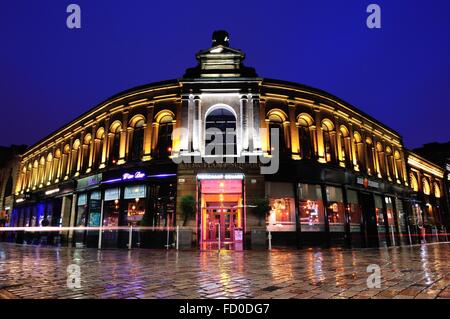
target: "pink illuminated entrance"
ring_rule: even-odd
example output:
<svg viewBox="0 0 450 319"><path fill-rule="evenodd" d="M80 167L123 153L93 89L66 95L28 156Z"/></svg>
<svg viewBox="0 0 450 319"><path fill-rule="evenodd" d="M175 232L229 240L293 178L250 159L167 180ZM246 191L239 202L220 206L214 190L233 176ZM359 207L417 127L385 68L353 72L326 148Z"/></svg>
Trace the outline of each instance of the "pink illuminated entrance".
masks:
<svg viewBox="0 0 450 319"><path fill-rule="evenodd" d="M243 239L245 215L243 200L243 186L242 179L207 179L199 181L199 186L201 206L200 218L201 238L201 243L204 248L208 245L212 244L216 246L220 243L222 248L227 248L234 249L236 244L242 244Z"/></svg>

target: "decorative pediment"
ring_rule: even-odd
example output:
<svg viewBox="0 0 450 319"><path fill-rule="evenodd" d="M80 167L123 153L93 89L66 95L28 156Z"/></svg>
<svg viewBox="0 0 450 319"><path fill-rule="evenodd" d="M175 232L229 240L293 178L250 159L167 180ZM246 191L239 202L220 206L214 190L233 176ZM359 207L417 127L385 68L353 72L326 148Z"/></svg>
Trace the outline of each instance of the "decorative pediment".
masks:
<svg viewBox="0 0 450 319"><path fill-rule="evenodd" d="M252 77L258 76L253 68L245 67L242 62L245 58L245 54L241 50L232 48L229 47L229 37L227 31L215 31L213 34L213 47L201 51L196 54L196 58L199 63L196 67L187 69L184 78L217 78Z"/></svg>

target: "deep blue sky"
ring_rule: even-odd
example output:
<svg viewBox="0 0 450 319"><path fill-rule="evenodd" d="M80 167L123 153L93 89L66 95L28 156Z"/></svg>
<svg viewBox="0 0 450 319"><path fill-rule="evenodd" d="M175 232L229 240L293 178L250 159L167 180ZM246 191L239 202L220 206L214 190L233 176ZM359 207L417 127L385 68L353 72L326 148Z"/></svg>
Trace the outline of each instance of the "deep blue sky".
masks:
<svg viewBox="0 0 450 319"><path fill-rule="evenodd" d="M25 143L32 144L112 95L138 85L181 77L185 69L196 64L194 54L201 49L210 47L212 30L225 29L230 32L231 46L242 49L247 55L246 64L255 67L260 76L302 83L325 90L349 102L399 132L410 149L430 141L450 141L449 126L450 106L450 0L419 1L407 0L383 1L341 0L251 1L239 0L128 1L86 0L3 0L0 9L0 98L2 115L0 145ZM371 3L378 3L382 9L382 30L371 30L366 27L366 6ZM71 3L80 4L82 11L82 30L71 30L66 27L66 7Z"/></svg>

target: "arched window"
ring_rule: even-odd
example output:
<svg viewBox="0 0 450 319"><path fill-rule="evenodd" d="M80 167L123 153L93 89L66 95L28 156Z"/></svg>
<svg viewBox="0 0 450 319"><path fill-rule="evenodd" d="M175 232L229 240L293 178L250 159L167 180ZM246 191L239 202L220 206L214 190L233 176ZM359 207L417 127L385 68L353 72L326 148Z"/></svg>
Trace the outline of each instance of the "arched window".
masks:
<svg viewBox="0 0 450 319"><path fill-rule="evenodd" d="M440 198L441 197L441 193L439 184L435 182L434 185L434 194L436 198Z"/></svg>
<svg viewBox="0 0 450 319"><path fill-rule="evenodd" d="M386 149L387 167L387 172L389 176L393 179L395 179L394 164L394 160L391 147L387 146ZM417 184L417 179L416 182Z"/></svg>
<svg viewBox="0 0 450 319"><path fill-rule="evenodd" d="M315 159L314 144L313 135L311 131L311 127L314 122L311 116L307 114L303 113L298 116L298 131L300 147L301 159Z"/></svg>
<svg viewBox="0 0 450 319"><path fill-rule="evenodd" d="M121 127L121 123L120 121L116 121L111 125L110 130L111 135L110 139L110 143L109 164L115 164L119 161L120 157L120 147Z"/></svg>
<svg viewBox="0 0 450 319"><path fill-rule="evenodd" d="M342 125L341 125L339 134L342 159L344 162L346 167L348 168L352 168L351 153L351 140L349 131L346 126Z"/></svg>
<svg viewBox="0 0 450 319"><path fill-rule="evenodd" d="M32 179L33 167L31 163L28 163L26 174L26 184L24 186L24 190L28 190L27 191L32 187Z"/></svg>
<svg viewBox="0 0 450 319"><path fill-rule="evenodd" d="M97 130L94 143L93 166L94 168L98 168L100 165L102 161L102 157L105 140L105 131L102 127Z"/></svg>
<svg viewBox="0 0 450 319"><path fill-rule="evenodd" d="M430 185L429 181L425 178L424 177L422 181L422 185L423 193L426 195L430 195L431 192Z"/></svg>
<svg viewBox="0 0 450 319"><path fill-rule="evenodd" d="M220 153L224 155L237 155L236 126L236 117L231 111L225 108L217 108L207 113L205 121L205 143L206 147L205 149L206 155L220 155Z"/></svg>
<svg viewBox="0 0 450 319"><path fill-rule="evenodd" d="M48 184L51 182L52 176L52 170L53 158L53 154L51 153L50 152L47 156L45 167L44 181L44 185Z"/></svg>
<svg viewBox="0 0 450 319"><path fill-rule="evenodd" d="M275 151L275 145L273 145L272 136L272 129L278 129L279 143L279 154L285 154L287 150L286 145L287 133L284 127L284 123L286 122L287 118L286 114L282 111L278 109L273 109L268 112L267 118L268 120L269 135L270 139L269 140L269 148L270 152Z"/></svg>
<svg viewBox="0 0 450 319"><path fill-rule="evenodd" d="M356 161L360 171L364 171L366 169L365 168L364 147L361 136L358 132L354 132L354 140L355 146L354 144L355 149L355 153Z"/></svg>
<svg viewBox="0 0 450 319"><path fill-rule="evenodd" d="M62 156L60 148L57 148L54 155L54 163L52 173L52 179L54 180L60 177L58 174L61 163L61 158Z"/></svg>
<svg viewBox="0 0 450 319"><path fill-rule="evenodd" d="M92 140L92 136L91 134L87 134L84 138L84 140L82 148L82 159L81 157L82 162L81 169L81 173L85 173L87 170L89 166L90 146Z"/></svg>
<svg viewBox="0 0 450 319"><path fill-rule="evenodd" d="M129 153L129 160L134 161L139 161L143 154L144 133L145 123L145 118L141 115L137 115L130 121L130 125L133 129L131 139L131 144L130 142L131 147Z"/></svg>
<svg viewBox="0 0 450 319"><path fill-rule="evenodd" d="M372 175L375 174L376 170L375 169L375 161L373 145L372 140L369 136L368 138L367 136L366 141L366 142L367 162L367 172Z"/></svg>
<svg viewBox="0 0 450 319"><path fill-rule="evenodd" d="M414 192L418 192L419 188L418 182L416 177L415 177L414 173L410 173L410 185L411 187Z"/></svg>
<svg viewBox="0 0 450 319"><path fill-rule="evenodd" d="M156 158L161 159L167 158L171 155L172 149L172 137L174 117L173 113L169 111L162 111L156 116L156 120L158 124L158 130L156 150Z"/></svg>
<svg viewBox="0 0 450 319"><path fill-rule="evenodd" d="M381 176L385 176L386 174L386 170L385 155L383 147L381 143L379 142L378 141L376 145L378 160L378 162Z"/></svg>
<svg viewBox="0 0 450 319"><path fill-rule="evenodd" d="M44 183L45 171L45 167L46 161L44 156L43 155L40 159L39 163L38 176L38 186L41 187Z"/></svg>
<svg viewBox="0 0 450 319"><path fill-rule="evenodd" d="M77 170L78 160L78 156L80 145L81 145L80 140L79 141L78 139L73 142L71 158L71 164L70 175L71 175L75 174Z"/></svg>
<svg viewBox="0 0 450 319"><path fill-rule="evenodd" d="M39 184L38 178L39 180L38 172L39 174L39 163L37 159L36 159L33 164L32 182L33 189L35 187Z"/></svg>
<svg viewBox="0 0 450 319"><path fill-rule="evenodd" d="M334 127L333 123L329 120L325 118L322 122L322 132L323 136L324 152L324 156L326 163L335 162L336 157L335 156L334 148L335 142L335 136Z"/></svg>
<svg viewBox="0 0 450 319"><path fill-rule="evenodd" d="M399 151L396 150L394 153L395 166L396 166L398 176L399 180L403 181L403 168L401 156L399 152Z"/></svg>
<svg viewBox="0 0 450 319"><path fill-rule="evenodd" d="M64 147L63 151L62 162L61 176L63 177L67 176L68 165L70 156L70 148L69 144L66 144Z"/></svg>

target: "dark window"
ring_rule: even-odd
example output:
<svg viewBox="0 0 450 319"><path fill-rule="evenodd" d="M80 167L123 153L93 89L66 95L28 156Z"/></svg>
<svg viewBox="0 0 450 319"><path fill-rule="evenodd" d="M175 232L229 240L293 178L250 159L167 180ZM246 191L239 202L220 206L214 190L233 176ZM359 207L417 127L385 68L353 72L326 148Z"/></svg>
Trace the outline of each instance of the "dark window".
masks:
<svg viewBox="0 0 450 319"><path fill-rule="evenodd" d="M206 118L206 123L205 127L206 131L205 136L205 143L211 151L211 154L206 155L216 155L216 151L218 150L227 155L235 155L237 154L236 137L236 118L230 111L222 108L212 111ZM232 151L232 154L228 153Z"/></svg>
<svg viewBox="0 0 450 319"><path fill-rule="evenodd" d="M132 143L130 155L130 160L133 161L139 161L141 158L143 149L144 133L144 121L141 120L136 124L133 135L132 139Z"/></svg>
<svg viewBox="0 0 450 319"><path fill-rule="evenodd" d="M156 150L156 157L160 159L166 158L171 155L172 149L172 137L173 125L172 121L173 119L170 115L166 115L161 119L159 123L158 136L158 140Z"/></svg>

